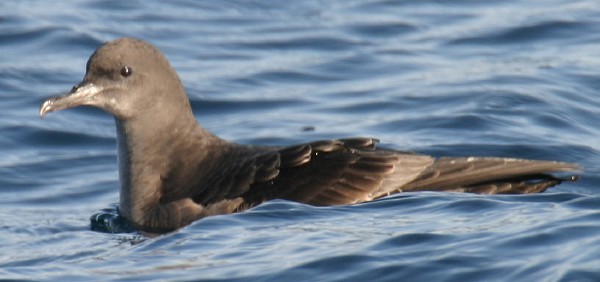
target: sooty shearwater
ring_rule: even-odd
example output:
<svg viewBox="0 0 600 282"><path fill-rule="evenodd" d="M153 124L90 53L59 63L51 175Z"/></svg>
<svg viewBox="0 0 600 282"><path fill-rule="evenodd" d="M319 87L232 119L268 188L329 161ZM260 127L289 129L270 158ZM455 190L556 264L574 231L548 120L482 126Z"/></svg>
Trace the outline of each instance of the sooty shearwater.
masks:
<svg viewBox="0 0 600 282"><path fill-rule="evenodd" d="M43 117L51 112L84 105L98 107L113 115L116 121L120 188L119 214L141 230L157 234L174 230L206 216L238 212L272 199L285 199L313 205L342 205L368 201L399 192L424 191L450 191L486 194L505 193L529 193L540 192L563 181L577 180L578 165L560 162L486 157L452 157L438 158L376 147L378 140L370 138L358 138L318 141L283 147L254 146L231 143L219 138L201 127L193 115L189 101L178 75L161 52L146 41L129 38L122 38L103 44L89 58L83 80L66 95L47 99L41 106L39 114ZM557 177L557 172L568 172L568 177Z"/></svg>

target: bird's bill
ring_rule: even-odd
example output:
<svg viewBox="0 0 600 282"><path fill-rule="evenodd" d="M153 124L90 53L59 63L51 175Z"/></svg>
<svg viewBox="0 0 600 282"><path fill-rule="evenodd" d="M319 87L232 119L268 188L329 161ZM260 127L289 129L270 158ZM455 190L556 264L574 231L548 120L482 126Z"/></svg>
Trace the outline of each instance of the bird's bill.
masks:
<svg viewBox="0 0 600 282"><path fill-rule="evenodd" d="M48 99L43 102L40 108L39 115L43 118L47 114L51 112L58 111L83 105L93 105L97 98L98 93L102 92L103 88L92 83L83 83L73 87L70 93L60 96L52 97Z"/></svg>

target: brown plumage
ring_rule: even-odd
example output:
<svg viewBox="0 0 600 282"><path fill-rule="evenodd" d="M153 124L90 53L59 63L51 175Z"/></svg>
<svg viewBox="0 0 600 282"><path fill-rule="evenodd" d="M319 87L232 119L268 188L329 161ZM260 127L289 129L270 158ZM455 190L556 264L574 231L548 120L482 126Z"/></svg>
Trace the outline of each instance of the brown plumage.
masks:
<svg viewBox="0 0 600 282"><path fill-rule="evenodd" d="M478 157L436 159L430 156L377 148L377 139L359 138L318 141L285 147L270 147L234 144L221 139L205 130L196 122L184 89L177 75L160 51L144 41L128 38L123 38L106 43L97 49L89 59L84 79L67 95L48 99L41 106L39 115L43 116L50 112L83 105L99 107L112 114L116 122L119 157L119 172L121 185L119 210L121 215L142 230L161 233L173 230L206 216L240 211L269 200L279 198L315 205L342 205L367 201L400 192L425 191L451 191L487 194L502 193L529 193L540 192L563 181L577 179L572 174L564 178L555 177L550 173L578 171L578 165L560 162Z"/></svg>

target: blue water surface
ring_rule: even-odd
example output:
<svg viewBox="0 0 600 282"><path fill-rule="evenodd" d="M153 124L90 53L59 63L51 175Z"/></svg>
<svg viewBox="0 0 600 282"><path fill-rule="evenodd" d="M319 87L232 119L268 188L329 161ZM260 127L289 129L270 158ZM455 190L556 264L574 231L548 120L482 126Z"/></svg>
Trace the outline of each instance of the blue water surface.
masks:
<svg viewBox="0 0 600 282"><path fill-rule="evenodd" d="M97 281L115 280L310 281L497 281L600 281L600 35L600 4L597 0L499 1L393 1L389 0L277 1L23 1L0 1L0 279L18 280ZM149 40L166 54L187 88L196 116L205 128L226 139L242 143L286 145L310 140L369 135L381 139L384 146L440 156L486 155L578 162L586 168L580 181L560 185L541 194L488 196L453 193L404 193L369 203L334 207L314 207L286 201L272 201L243 213L209 217L165 236L149 237L135 232L109 233L92 231L89 218L99 210L114 212L119 197L114 122L109 115L92 108L72 109L40 119L37 110L43 98L66 92L83 77L87 58L102 42L126 35Z"/></svg>

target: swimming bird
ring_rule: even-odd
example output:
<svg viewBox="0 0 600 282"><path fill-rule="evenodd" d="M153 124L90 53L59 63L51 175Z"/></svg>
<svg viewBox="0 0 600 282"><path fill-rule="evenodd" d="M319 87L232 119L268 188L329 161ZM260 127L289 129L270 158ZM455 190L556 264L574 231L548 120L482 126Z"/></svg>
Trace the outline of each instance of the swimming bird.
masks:
<svg viewBox="0 0 600 282"><path fill-rule="evenodd" d="M316 141L288 146L260 146L231 143L218 137L204 129L196 120L184 88L177 74L165 57L157 48L142 40L131 38L121 38L103 44L89 58L83 80L66 95L49 98L42 103L39 114L43 117L51 112L84 105L97 107L113 115L116 123L120 189L119 214L140 230L153 233L170 232L207 216L239 212L271 199L285 199L318 206L351 204L368 201L399 192L427 191L450 191L486 194L505 193L529 193L540 192L563 181L576 180L579 166L571 163L488 157L445 157L439 158L377 147L378 140L371 138L355 138ZM567 172L571 176L561 178L555 175L560 172Z"/></svg>

